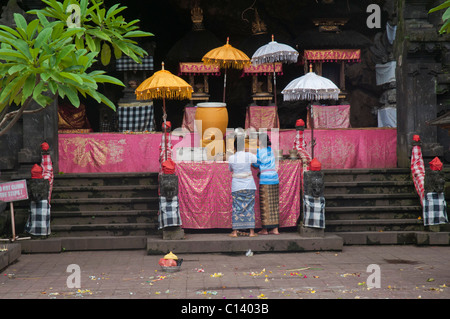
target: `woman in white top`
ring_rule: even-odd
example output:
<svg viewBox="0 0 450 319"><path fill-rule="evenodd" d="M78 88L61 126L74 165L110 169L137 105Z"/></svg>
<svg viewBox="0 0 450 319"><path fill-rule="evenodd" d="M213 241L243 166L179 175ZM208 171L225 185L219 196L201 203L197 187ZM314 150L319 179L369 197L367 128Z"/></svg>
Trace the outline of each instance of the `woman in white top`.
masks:
<svg viewBox="0 0 450 319"><path fill-rule="evenodd" d="M237 136L234 142L235 153L229 157L229 170L233 173L232 182L232 196L233 200L232 207L232 230L231 237L237 237L239 229L250 229L249 237L255 237L256 235L254 231L255 225L255 213L254 209L255 199L256 185L254 181L251 169L251 165L257 161L256 155L245 151L244 136Z"/></svg>

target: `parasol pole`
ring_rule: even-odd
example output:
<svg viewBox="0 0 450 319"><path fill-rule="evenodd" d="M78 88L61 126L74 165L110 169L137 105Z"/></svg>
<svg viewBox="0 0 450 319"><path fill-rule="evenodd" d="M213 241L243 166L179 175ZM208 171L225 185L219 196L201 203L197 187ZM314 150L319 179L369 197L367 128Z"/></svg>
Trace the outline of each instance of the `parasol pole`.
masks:
<svg viewBox="0 0 450 319"><path fill-rule="evenodd" d="M274 74L274 96L275 106L277 106L277 91L276 87L277 89L276 80L276 67L275 62L273 62Z"/></svg>
<svg viewBox="0 0 450 319"><path fill-rule="evenodd" d="M166 134L167 130L166 121L167 116L166 112L165 95L165 91L162 95L163 103L163 124L164 128L163 132L164 136L164 159L166 162L167 158L167 138ZM164 70L164 62L162 62L162 70Z"/></svg>
<svg viewBox="0 0 450 319"><path fill-rule="evenodd" d="M311 152L312 160L314 157L314 148L315 144L314 133L314 122L312 106L312 100L309 108L310 110L310 114L311 122L310 120L311 128Z"/></svg>
<svg viewBox="0 0 450 319"><path fill-rule="evenodd" d="M311 152L312 160L314 157L314 148L315 144L314 135L314 121L312 103L312 99L309 107L310 111L311 127ZM308 71L312 72L312 63L310 63L310 70Z"/></svg>
<svg viewBox="0 0 450 319"><path fill-rule="evenodd" d="M273 68L274 84L274 98L275 106L277 106L277 93L276 86L277 88L276 81L276 64L274 60L273 64ZM272 33L272 42L274 42L274 36Z"/></svg>
<svg viewBox="0 0 450 319"><path fill-rule="evenodd" d="M225 71L224 76L224 81L223 98L223 103L225 103L226 90L227 74L227 66L224 64ZM229 37L227 37L227 43L225 44L229 45Z"/></svg>
<svg viewBox="0 0 450 319"><path fill-rule="evenodd" d="M166 131L167 133L166 116L167 118L166 111L165 102L165 98L163 95L163 119L164 133L163 131L164 137L164 149L165 147L164 154L164 159L166 162L167 158L167 138Z"/></svg>
<svg viewBox="0 0 450 319"><path fill-rule="evenodd" d="M225 103L226 88L227 74L227 68L225 68L224 79L223 97L223 103Z"/></svg>

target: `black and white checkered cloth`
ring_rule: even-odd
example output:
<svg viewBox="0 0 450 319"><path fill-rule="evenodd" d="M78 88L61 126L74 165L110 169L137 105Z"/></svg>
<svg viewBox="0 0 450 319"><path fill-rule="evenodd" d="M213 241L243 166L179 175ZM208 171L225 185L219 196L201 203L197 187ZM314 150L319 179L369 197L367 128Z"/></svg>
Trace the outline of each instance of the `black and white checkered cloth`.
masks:
<svg viewBox="0 0 450 319"><path fill-rule="evenodd" d="M50 227L50 204L47 200L40 201L30 201L30 208L31 212L29 217L25 226L25 231L30 234L38 236L43 236L50 235L51 232Z"/></svg>
<svg viewBox="0 0 450 319"><path fill-rule="evenodd" d="M119 132L130 131L137 132L150 131L154 131L155 127L154 122L154 111L153 104L142 106L132 106L120 107L120 105L118 109L119 123Z"/></svg>
<svg viewBox="0 0 450 319"><path fill-rule="evenodd" d="M127 56L122 57L116 61L116 70L119 71L129 71L150 70L154 70L154 67L153 56L147 56L143 58L141 58L142 62L141 64L137 63L131 58Z"/></svg>
<svg viewBox="0 0 450 319"><path fill-rule="evenodd" d="M425 226L431 225L435 225L448 223L448 219L446 206L446 202L444 197L444 193L440 193L430 192L431 193L426 193L423 202L423 217Z"/></svg>
<svg viewBox="0 0 450 319"><path fill-rule="evenodd" d="M325 228L325 197L313 197L308 195L304 195L304 226L308 227L319 228Z"/></svg>
<svg viewBox="0 0 450 319"><path fill-rule="evenodd" d="M181 218L178 207L178 196L175 196L169 199L160 195L160 209L158 217L159 225L159 229L172 226L181 226L182 224Z"/></svg>

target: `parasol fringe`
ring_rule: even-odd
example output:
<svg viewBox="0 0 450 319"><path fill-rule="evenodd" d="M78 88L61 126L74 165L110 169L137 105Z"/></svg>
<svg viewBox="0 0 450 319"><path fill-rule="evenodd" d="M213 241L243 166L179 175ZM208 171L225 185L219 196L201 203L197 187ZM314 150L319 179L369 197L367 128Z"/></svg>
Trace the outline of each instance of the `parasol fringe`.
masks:
<svg viewBox="0 0 450 319"><path fill-rule="evenodd" d="M279 61L283 61L285 63L296 63L298 59L298 53L294 54L291 52L277 52L277 55L273 54L261 56L256 58L252 58L252 60L251 60L254 65L268 63L274 63Z"/></svg>
<svg viewBox="0 0 450 319"><path fill-rule="evenodd" d="M151 89L144 92L138 92L136 96L137 100L145 100L162 98L169 99L176 99L178 100L191 99L192 95L192 91L189 87L189 89L183 89L180 91L176 91L161 89Z"/></svg>
<svg viewBox="0 0 450 319"><path fill-rule="evenodd" d="M319 100L330 99L337 100L339 96L339 92L306 92L299 92L297 93L294 92L290 93L285 93L283 96L284 101L288 101L309 100Z"/></svg>
<svg viewBox="0 0 450 319"><path fill-rule="evenodd" d="M252 63L248 60L218 60L205 58L202 60L204 64L209 65L219 65L221 69L222 68L228 69L231 68L238 69L242 69L246 66L252 65L250 64Z"/></svg>

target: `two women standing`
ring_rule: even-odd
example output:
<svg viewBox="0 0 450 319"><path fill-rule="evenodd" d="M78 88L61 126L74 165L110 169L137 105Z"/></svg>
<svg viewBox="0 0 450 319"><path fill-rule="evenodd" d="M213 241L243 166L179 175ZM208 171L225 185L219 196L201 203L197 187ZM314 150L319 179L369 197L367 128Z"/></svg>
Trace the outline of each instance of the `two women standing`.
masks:
<svg viewBox="0 0 450 319"><path fill-rule="evenodd" d="M258 233L262 235L270 234L278 234L279 218L278 200L279 196L279 180L275 165L275 157L271 147L271 143L266 134L261 134L259 140L260 145L256 156L249 152L245 152L245 145L244 136L237 136L234 143L235 147L235 154L229 157L229 169L233 173L232 182L232 196L233 200L232 209L232 230L231 237L238 237L238 230L245 229L250 229L250 237L256 236L254 231L255 225L255 214L254 209L256 188L251 169L252 165L260 170L260 191L259 189L261 218L263 229Z"/></svg>

